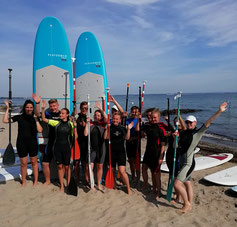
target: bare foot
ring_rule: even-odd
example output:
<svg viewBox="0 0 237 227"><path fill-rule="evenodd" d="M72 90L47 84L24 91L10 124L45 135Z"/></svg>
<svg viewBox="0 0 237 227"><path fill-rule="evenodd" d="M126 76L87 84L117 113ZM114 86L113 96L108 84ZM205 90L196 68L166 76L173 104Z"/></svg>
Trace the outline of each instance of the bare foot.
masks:
<svg viewBox="0 0 237 227"><path fill-rule="evenodd" d="M26 182L23 183L23 181L21 186L24 187L26 187Z"/></svg>
<svg viewBox="0 0 237 227"><path fill-rule="evenodd" d="M60 188L60 192L64 192L64 186L63 186L61 187Z"/></svg>
<svg viewBox="0 0 237 227"><path fill-rule="evenodd" d="M47 186L51 184L50 180L49 182L46 182L42 185Z"/></svg>
<svg viewBox="0 0 237 227"><path fill-rule="evenodd" d="M128 189L128 193L127 191L128 195L132 195L132 190L130 189Z"/></svg>
<svg viewBox="0 0 237 227"><path fill-rule="evenodd" d="M173 205L177 203L177 204L181 204L183 202L181 200L177 199L172 199L170 203Z"/></svg>
<svg viewBox="0 0 237 227"><path fill-rule="evenodd" d="M183 213L187 213L187 212L192 210L192 207L190 203L189 203L185 205L179 210Z"/></svg>
<svg viewBox="0 0 237 227"><path fill-rule="evenodd" d="M38 182L34 182L33 185L33 187L36 187L38 184Z"/></svg>

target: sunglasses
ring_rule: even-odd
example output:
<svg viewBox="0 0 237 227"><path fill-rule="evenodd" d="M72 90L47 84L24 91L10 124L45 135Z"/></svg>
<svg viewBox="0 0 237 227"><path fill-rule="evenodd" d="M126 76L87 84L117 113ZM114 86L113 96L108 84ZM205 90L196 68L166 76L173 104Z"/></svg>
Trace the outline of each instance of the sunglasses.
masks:
<svg viewBox="0 0 237 227"><path fill-rule="evenodd" d="M190 121L186 121L186 124L191 124L194 123Z"/></svg>
<svg viewBox="0 0 237 227"><path fill-rule="evenodd" d="M88 110L88 107L84 107L80 108L83 109Z"/></svg>

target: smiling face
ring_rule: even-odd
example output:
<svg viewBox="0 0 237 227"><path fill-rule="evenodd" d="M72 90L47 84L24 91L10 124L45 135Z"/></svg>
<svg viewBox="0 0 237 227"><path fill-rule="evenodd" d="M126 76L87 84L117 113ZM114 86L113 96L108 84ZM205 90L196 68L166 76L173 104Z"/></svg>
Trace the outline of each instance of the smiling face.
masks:
<svg viewBox="0 0 237 227"><path fill-rule="evenodd" d="M131 110L131 114L132 118L137 118L139 114L139 110L136 108L135 108Z"/></svg>
<svg viewBox="0 0 237 227"><path fill-rule="evenodd" d="M119 114L115 114L114 116L113 114L112 123L116 126L118 126L121 122L121 118Z"/></svg>
<svg viewBox="0 0 237 227"><path fill-rule="evenodd" d="M59 112L59 106L58 102L54 102L49 104L49 109L50 107L51 112L55 113Z"/></svg>
<svg viewBox="0 0 237 227"><path fill-rule="evenodd" d="M60 119L63 121L67 121L69 114L67 110L66 109L62 109L60 112Z"/></svg>
<svg viewBox="0 0 237 227"><path fill-rule="evenodd" d="M94 121L98 122L102 119L102 115L101 114L99 111L95 111L94 116Z"/></svg>
<svg viewBox="0 0 237 227"><path fill-rule="evenodd" d="M82 105L80 109L81 110L81 114L86 115L88 110L88 105L86 104L84 105Z"/></svg>
<svg viewBox="0 0 237 227"><path fill-rule="evenodd" d="M28 103L25 107L25 113L28 115L32 115L34 108L32 104L30 103Z"/></svg>
<svg viewBox="0 0 237 227"><path fill-rule="evenodd" d="M197 123L196 121L190 122L192 121L186 121L187 128L190 130L192 130L196 127Z"/></svg>
<svg viewBox="0 0 237 227"><path fill-rule="evenodd" d="M154 124L159 123L160 118L160 114L156 112L155 112L151 114L151 123Z"/></svg>

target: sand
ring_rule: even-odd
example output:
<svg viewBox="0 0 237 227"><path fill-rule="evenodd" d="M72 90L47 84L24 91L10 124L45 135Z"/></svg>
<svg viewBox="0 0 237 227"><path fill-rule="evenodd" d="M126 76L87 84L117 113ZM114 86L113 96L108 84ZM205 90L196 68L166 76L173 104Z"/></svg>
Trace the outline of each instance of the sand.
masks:
<svg viewBox="0 0 237 227"><path fill-rule="evenodd" d="M49 186L43 186L44 177L40 173L40 181L38 186L34 188L31 177L27 181L27 186L22 189L19 179L0 184L0 226L86 226L152 226L237 226L237 196L229 192L229 187L219 186L206 182L202 178L207 175L226 168L236 165L236 163L229 162L223 165L206 170L199 171L192 173L192 181L194 192L193 210L186 214L181 214L179 209L182 205L172 205L165 199L168 177L167 173L162 173L162 193L165 195L157 201L151 191L141 191L141 186L137 187L132 187L133 193L131 196L127 195L125 187L115 190L104 189L104 193L96 190L92 191L84 187L80 184L77 197L71 196L64 193L60 193L58 185L52 184ZM5 148L8 143L8 125L0 123L0 148ZM12 141L14 147L15 145L17 130L17 124L13 124L12 131ZM129 167L127 171L130 177ZM143 139L143 149L145 141Z"/></svg>

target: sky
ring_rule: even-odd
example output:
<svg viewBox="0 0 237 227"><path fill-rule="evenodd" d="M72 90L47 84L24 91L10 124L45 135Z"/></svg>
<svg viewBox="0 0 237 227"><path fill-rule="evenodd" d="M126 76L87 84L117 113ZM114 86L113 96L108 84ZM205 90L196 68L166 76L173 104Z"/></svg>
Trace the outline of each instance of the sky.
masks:
<svg viewBox="0 0 237 227"><path fill-rule="evenodd" d="M12 68L12 85L13 97L30 97L32 93L32 82L33 54L35 37L39 24L45 16L55 16L62 22L68 37L72 56L74 56L77 40L81 33L88 31L94 33L101 45L105 60L108 83L112 94L126 94L126 83L130 82L130 93L136 94L143 81L147 80L145 93L154 94L161 94L174 93L178 91L187 92L237 92L237 0L83 0L39 0L35 1L29 0L0 0L1 4L0 11L0 96L8 96L8 68Z"/></svg>

